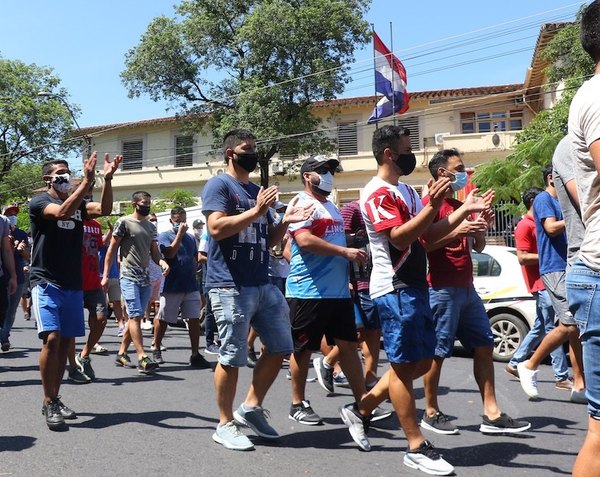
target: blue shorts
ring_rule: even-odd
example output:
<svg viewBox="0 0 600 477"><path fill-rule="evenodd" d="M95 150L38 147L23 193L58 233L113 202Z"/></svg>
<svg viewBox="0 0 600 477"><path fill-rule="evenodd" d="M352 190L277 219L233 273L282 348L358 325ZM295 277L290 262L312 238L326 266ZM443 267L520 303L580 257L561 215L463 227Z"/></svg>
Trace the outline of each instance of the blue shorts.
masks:
<svg viewBox="0 0 600 477"><path fill-rule="evenodd" d="M121 278L120 283L122 299L124 301L127 314L129 318L139 318L144 317L146 309L150 300L152 289L152 285L142 286L126 278Z"/></svg>
<svg viewBox="0 0 600 477"><path fill-rule="evenodd" d="M588 413L595 419L600 420L600 297L599 289L600 285L600 273L589 268L578 259L566 274L566 290L570 311L574 316L580 331L580 337L583 347L583 364L586 388L586 396L588 400Z"/></svg>
<svg viewBox="0 0 600 477"><path fill-rule="evenodd" d="M370 297L368 290L361 290L356 292L353 298L355 315L356 329L374 329L376 330L381 328L381 326L377 309Z"/></svg>
<svg viewBox="0 0 600 477"><path fill-rule="evenodd" d="M219 338L221 342L218 359L222 366L241 367L246 366L248 349L247 340L250 324L254 328L266 350L269 354L284 355L292 353L293 345L288 305L283 295L277 287L271 284L259 285L261 286L239 287L211 288L209 292L210 302L217 326Z"/></svg>
<svg viewBox="0 0 600 477"><path fill-rule="evenodd" d="M429 304L428 289L411 287L400 289L374 299L380 319L385 352L390 363L416 363L424 359L431 359L434 355L436 339L435 332L435 327Z"/></svg>
<svg viewBox="0 0 600 477"><path fill-rule="evenodd" d="M436 357L446 358L452 355L455 339L459 340L464 347L470 351L477 347L492 347L494 343L488 317L482 301L473 287L442 287L430 289L430 305L436 325L436 337L437 341L435 353Z"/></svg>
<svg viewBox="0 0 600 477"><path fill-rule="evenodd" d="M60 332L62 337L79 337L85 335L85 328L83 306L83 290L72 290L60 288L50 283L41 285L37 285L31 290L32 296L32 313L35 318L39 337L44 339L48 333L56 331Z"/></svg>

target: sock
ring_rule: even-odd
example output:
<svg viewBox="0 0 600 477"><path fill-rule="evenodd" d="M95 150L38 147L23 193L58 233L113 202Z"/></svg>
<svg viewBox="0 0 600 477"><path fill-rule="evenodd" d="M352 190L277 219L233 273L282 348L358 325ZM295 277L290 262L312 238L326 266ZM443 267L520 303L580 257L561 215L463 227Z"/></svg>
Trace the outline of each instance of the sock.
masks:
<svg viewBox="0 0 600 477"><path fill-rule="evenodd" d="M248 406L244 403L242 403L242 409L246 412L248 412L259 408L259 406Z"/></svg>
<svg viewBox="0 0 600 477"><path fill-rule="evenodd" d="M333 368L333 366L328 363L326 359L327 358L323 358L323 367L328 370Z"/></svg>

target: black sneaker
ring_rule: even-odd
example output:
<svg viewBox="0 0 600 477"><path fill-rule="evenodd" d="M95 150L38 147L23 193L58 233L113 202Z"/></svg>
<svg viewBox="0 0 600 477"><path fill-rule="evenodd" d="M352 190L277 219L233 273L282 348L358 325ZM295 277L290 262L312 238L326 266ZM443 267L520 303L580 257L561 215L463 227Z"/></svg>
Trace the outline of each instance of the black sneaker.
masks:
<svg viewBox="0 0 600 477"><path fill-rule="evenodd" d="M485 433L497 434L500 433L518 433L527 430L532 426L528 421L521 421L515 420L506 414L505 413L501 413L500 417L494 420L490 420L486 415L483 415L483 421L480 427L480 432Z"/></svg>
<svg viewBox="0 0 600 477"><path fill-rule="evenodd" d="M407 450L402 462L407 466L411 468L420 470L428 474L435 475L448 475L454 472L453 466L443 459L441 455L437 452L433 446L429 441L425 440L417 449L411 450Z"/></svg>
<svg viewBox="0 0 600 477"><path fill-rule="evenodd" d="M139 360L137 368L140 373L146 374L150 374L154 372L155 370L159 368L159 365L151 360L150 359L147 355L145 355Z"/></svg>
<svg viewBox="0 0 600 477"><path fill-rule="evenodd" d="M375 422L383 420L390 418L393 414L393 411L389 410L386 410L378 406L372 411L370 419L371 422Z"/></svg>
<svg viewBox="0 0 600 477"><path fill-rule="evenodd" d="M333 366L327 369L324 364L324 357L313 358L313 366L315 370L317 377L319 383L323 389L330 393L334 393Z"/></svg>
<svg viewBox="0 0 600 477"><path fill-rule="evenodd" d="M247 365L249 368L253 368L256 366L258 359L256 352L253 348L248 348Z"/></svg>
<svg viewBox="0 0 600 477"><path fill-rule="evenodd" d="M439 411L433 416L428 416L424 412L423 417L420 423L421 428L429 430L435 432L439 434L449 435L458 434L459 432L458 428L451 423L449 418L443 412Z"/></svg>
<svg viewBox="0 0 600 477"><path fill-rule="evenodd" d="M57 399L60 412L64 419L76 419L77 417L76 413L62 402L60 398L62 396L57 396L56 400Z"/></svg>
<svg viewBox="0 0 600 477"><path fill-rule="evenodd" d="M296 421L301 424L308 425L319 425L323 423L319 415L315 413L311 406L309 401L304 400L298 404L292 404L290 410L289 419Z"/></svg>
<svg viewBox="0 0 600 477"><path fill-rule="evenodd" d="M75 356L75 361L77 366L80 371L88 377L92 381L96 379L95 373L91 365L91 360L88 355L88 357L83 357L80 353Z"/></svg>
<svg viewBox="0 0 600 477"><path fill-rule="evenodd" d="M201 369L207 369L211 368L211 363L206 360L203 356L198 353L199 354L193 355L191 356L189 361L191 367Z"/></svg>
<svg viewBox="0 0 600 477"><path fill-rule="evenodd" d="M42 413L45 417L47 425L49 429L54 431L58 431L66 429L65 421L60 409L59 402L58 398L54 398L48 403L43 405L42 409Z"/></svg>

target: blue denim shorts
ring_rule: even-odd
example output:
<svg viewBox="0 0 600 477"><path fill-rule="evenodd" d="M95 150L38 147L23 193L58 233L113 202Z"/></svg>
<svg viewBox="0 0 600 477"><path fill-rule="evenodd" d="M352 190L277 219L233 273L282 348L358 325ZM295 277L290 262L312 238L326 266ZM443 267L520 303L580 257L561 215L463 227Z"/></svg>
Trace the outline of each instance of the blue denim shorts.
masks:
<svg viewBox="0 0 600 477"><path fill-rule="evenodd" d="M56 331L60 332L62 337L79 337L85 335L85 328L83 306L83 291L63 289L49 283L41 285L37 285L31 290L32 296L32 311L35 318L39 337L43 339L50 332Z"/></svg>
<svg viewBox="0 0 600 477"><path fill-rule="evenodd" d="M222 366L242 367L247 365L247 340L250 324L254 328L266 350L269 354L286 355L292 353L293 345L288 305L283 295L277 287L271 284L259 285L261 286L239 287L213 288L209 290L210 302L217 326L219 338L221 343L218 359Z"/></svg>
<svg viewBox="0 0 600 477"><path fill-rule="evenodd" d="M594 419L600 419L600 295L599 291L600 285L600 273L589 268L578 259L566 275L566 287L569 307L578 325L583 348L583 363L586 385L586 396L588 400L588 412Z"/></svg>
<svg viewBox="0 0 600 477"><path fill-rule="evenodd" d="M357 329L380 329L381 325L376 307L370 297L368 290L360 290L356 292L354 298L353 296L355 315L355 321Z"/></svg>
<svg viewBox="0 0 600 477"><path fill-rule="evenodd" d="M430 289L430 305L436 325L436 335L437 341L435 353L436 357L446 358L452 355L455 339L459 340L464 347L469 350L478 347L491 347L494 343L488 317L482 301L473 287L441 287Z"/></svg>
<svg viewBox="0 0 600 477"><path fill-rule="evenodd" d="M433 359L436 341L435 332L435 327L429 304L428 290L424 288L403 288L374 299L380 319L385 351L390 363L416 363L424 359Z"/></svg>
<svg viewBox="0 0 600 477"><path fill-rule="evenodd" d="M150 285L146 286L142 286L126 278L121 278L120 283L122 298L125 304L126 311L129 318L139 318L144 316L151 296L152 288Z"/></svg>

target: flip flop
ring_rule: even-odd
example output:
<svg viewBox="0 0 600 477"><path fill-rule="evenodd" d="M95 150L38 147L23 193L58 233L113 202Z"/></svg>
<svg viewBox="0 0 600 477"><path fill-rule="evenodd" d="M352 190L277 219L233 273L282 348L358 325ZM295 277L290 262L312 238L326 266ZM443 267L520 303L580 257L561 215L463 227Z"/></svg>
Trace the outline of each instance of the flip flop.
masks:
<svg viewBox="0 0 600 477"><path fill-rule="evenodd" d="M97 343L91 351L92 354L108 354L108 349Z"/></svg>

